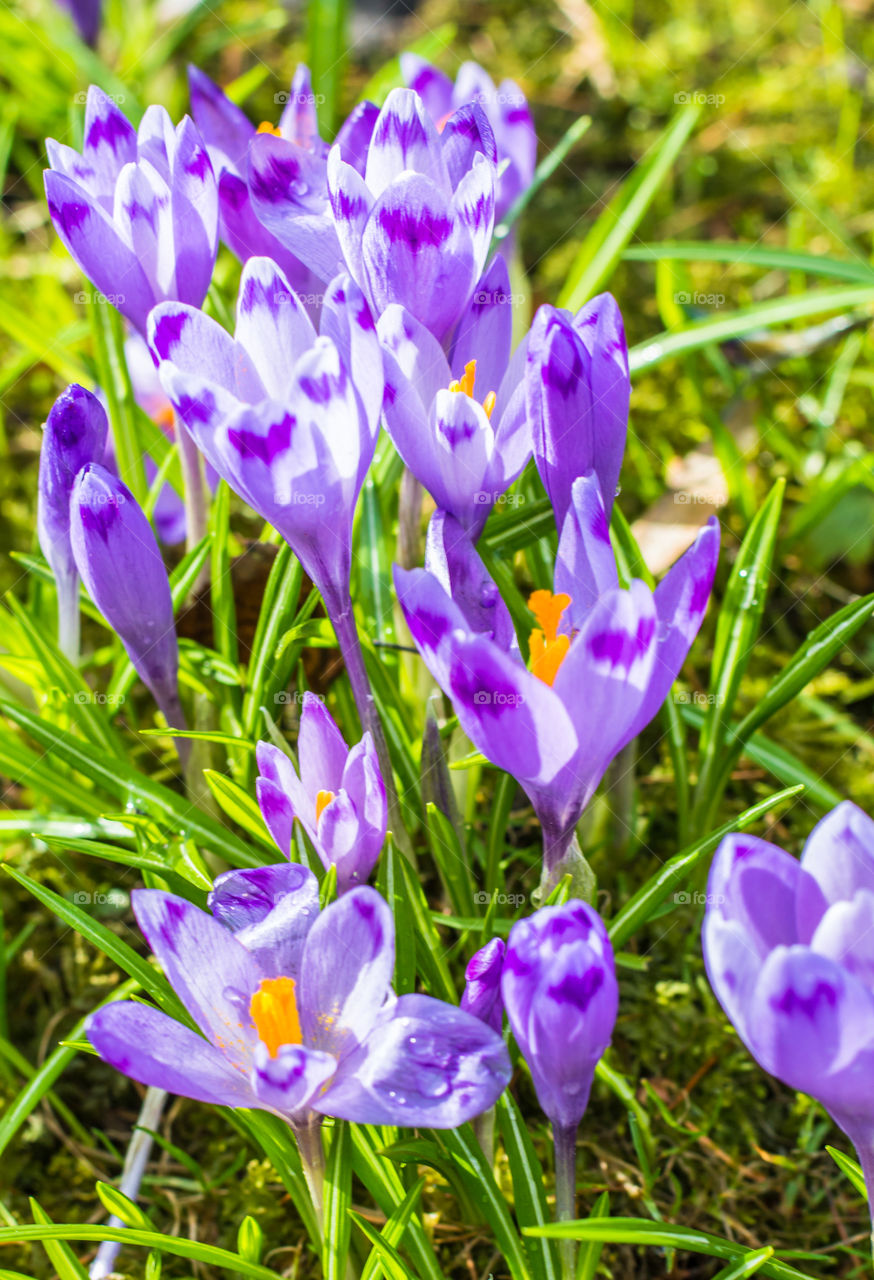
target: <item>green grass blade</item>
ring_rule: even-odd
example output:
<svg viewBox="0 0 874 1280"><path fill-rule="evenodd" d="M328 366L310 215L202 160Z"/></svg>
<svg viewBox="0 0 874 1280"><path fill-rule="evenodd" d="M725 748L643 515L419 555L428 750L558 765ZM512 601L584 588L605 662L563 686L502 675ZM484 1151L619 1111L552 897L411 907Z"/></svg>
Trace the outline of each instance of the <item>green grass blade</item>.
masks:
<svg viewBox="0 0 874 1280"><path fill-rule="evenodd" d="M683 242L632 246L623 253L624 259L638 261L657 261L674 260L727 263L733 265L745 266L822 276L859 284L874 285L874 269L863 260L849 260L744 242L715 242Z"/></svg>
<svg viewBox="0 0 874 1280"><path fill-rule="evenodd" d="M510 1092L505 1090L496 1104L496 1115L511 1174L515 1211L520 1227L545 1225L551 1220L543 1185L543 1172L524 1119ZM559 1274L557 1257L550 1242L544 1239L535 1242L527 1237L524 1241L534 1280L556 1280Z"/></svg>
<svg viewBox="0 0 874 1280"><path fill-rule="evenodd" d="M599 217L585 239L572 266L567 280L559 296L558 305L575 311L594 295L610 274L628 242L632 237L688 139L700 115L701 109L697 103L689 103L678 112L650 153L633 171Z"/></svg>
<svg viewBox="0 0 874 1280"><path fill-rule="evenodd" d="M345 1280L351 1232L350 1212L352 1183L352 1141L348 1123L343 1121L335 1121L325 1174L324 1195L324 1237L323 1266L326 1280Z"/></svg>

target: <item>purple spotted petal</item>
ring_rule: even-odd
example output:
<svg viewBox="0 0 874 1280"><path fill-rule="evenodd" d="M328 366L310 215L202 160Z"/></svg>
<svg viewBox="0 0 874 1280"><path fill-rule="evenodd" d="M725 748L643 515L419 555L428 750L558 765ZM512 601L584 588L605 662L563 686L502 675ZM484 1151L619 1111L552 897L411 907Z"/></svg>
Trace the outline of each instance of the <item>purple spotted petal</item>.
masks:
<svg viewBox="0 0 874 1280"><path fill-rule="evenodd" d="M139 926L165 974L191 1016L210 1041L237 1066L248 1065L256 1038L249 1014L249 1003L263 976L259 964L240 942L216 920L182 898L157 890L140 889L132 893L132 906Z"/></svg>
<svg viewBox="0 0 874 1280"><path fill-rule="evenodd" d="M476 286L469 305L459 322L454 338L451 358L452 376L460 379L469 360L476 360L475 397L481 401L492 391L497 395L509 365L512 341L512 296L508 270L502 255L497 253Z"/></svg>
<svg viewBox="0 0 874 1280"><path fill-rule="evenodd" d="M188 65L188 75L192 114L216 169L226 166L239 176L245 174L247 148L256 130L242 110L202 71L194 65Z"/></svg>
<svg viewBox="0 0 874 1280"><path fill-rule="evenodd" d="M367 887L359 887L345 894L320 915L306 939L297 997L302 1030L307 1043L341 1058L354 1049L370 1030L389 996L394 962L394 923L391 911L379 894Z"/></svg>
<svg viewBox="0 0 874 1280"><path fill-rule="evenodd" d="M504 1006L501 991L501 980L506 950L504 939L494 938L472 956L465 970L466 985L459 1006L488 1025L500 1035L502 1027Z"/></svg>
<svg viewBox="0 0 874 1280"><path fill-rule="evenodd" d="M270 1056L265 1045L258 1044L255 1054L255 1062L251 1074L252 1088L261 1106L277 1112L292 1123L305 1123L310 1109L315 1106L322 1095L323 1086L332 1076L336 1068L336 1059L330 1054L299 1045L283 1045L274 1058Z"/></svg>
<svg viewBox="0 0 874 1280"><path fill-rule="evenodd" d="M248 152L248 178L251 200L258 219L281 243L323 281L331 280L344 266L327 199L327 174L325 161L313 156L286 140L264 132L253 139Z"/></svg>
<svg viewBox="0 0 874 1280"><path fill-rule="evenodd" d="M235 341L249 356L260 383L270 398L282 399L291 389L295 357L314 343L316 334L308 315L285 276L269 258L250 258L243 270L238 297Z"/></svg>
<svg viewBox="0 0 874 1280"><path fill-rule="evenodd" d="M555 592L569 594L571 601L564 618L571 628L579 628L599 598L606 592L618 586L618 576L609 533L609 522L598 480L593 471L574 482L572 490L572 501L562 528L555 570Z"/></svg>
<svg viewBox="0 0 874 1280"><path fill-rule="evenodd" d="M223 873L217 878L207 903L214 917L227 927L255 958L267 977L288 976L298 978L304 941L318 914L318 883L311 870L298 864L282 863L276 865Z"/></svg>
<svg viewBox="0 0 874 1280"><path fill-rule="evenodd" d="M117 1070L146 1085L209 1104L236 1107L249 1107L258 1105L246 1075L232 1065L220 1050L196 1033L156 1009L141 1003L122 1001L110 1004L92 1014L85 1027L87 1037L100 1056Z"/></svg>
<svg viewBox="0 0 874 1280"><path fill-rule="evenodd" d="M468 1013L424 995L404 995L385 1012L360 1048L343 1063L324 1096L314 1104L319 1111L361 1123L454 1128L490 1108L508 1083L511 1072L507 1050L496 1032Z"/></svg>
<svg viewBox="0 0 874 1280"><path fill-rule="evenodd" d="M454 517L437 510L429 523L426 546L425 567L434 576L463 615L469 628L494 640L500 648L509 651L518 648L512 618L496 584L491 578L469 535Z"/></svg>
<svg viewBox="0 0 874 1280"><path fill-rule="evenodd" d="M443 154L441 140L418 95L411 90L397 88L390 92L376 122L368 149L365 176L366 185L374 197L379 197L401 174L414 173L426 179L447 197L452 189Z"/></svg>
<svg viewBox="0 0 874 1280"><path fill-rule="evenodd" d="M468 103L453 113L446 122L441 134L443 157L448 173L451 187L455 189L473 165L475 156L482 155L494 165L497 161L497 153L494 135L485 112L478 103Z"/></svg>

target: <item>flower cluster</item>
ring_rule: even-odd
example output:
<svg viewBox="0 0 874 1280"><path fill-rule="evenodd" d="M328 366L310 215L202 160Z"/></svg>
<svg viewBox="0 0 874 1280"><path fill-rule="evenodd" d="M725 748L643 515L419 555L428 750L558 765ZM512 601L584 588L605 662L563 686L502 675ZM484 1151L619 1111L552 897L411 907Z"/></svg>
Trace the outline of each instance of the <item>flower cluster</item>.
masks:
<svg viewBox="0 0 874 1280"><path fill-rule="evenodd" d="M626 438L630 385L622 316L609 294L594 298L575 314L544 305L516 349L509 263L493 246L493 231L533 179L536 141L523 94L467 63L454 84L419 59L404 58L405 87L355 109L331 147L320 137L308 71L299 68L280 119L257 127L197 68L190 72L193 117L174 127L162 109L149 107L137 131L98 89L89 93L82 154L51 142L46 187L54 227L91 281L120 300L140 403L180 444L189 532L206 530L204 464L280 534L319 593L338 641L364 732L350 749L320 698L304 695L294 763L277 738L257 744L257 802L283 861L217 877L206 911L154 888L134 894L135 918L192 1021L187 1027L144 1003L111 1003L90 1018L87 1034L100 1056L147 1085L208 1102L270 1111L307 1136L325 1115L367 1124L455 1126L491 1108L510 1078L503 1011L562 1152L561 1204L573 1203L573 1141L617 1016L618 990L609 934L582 894L575 828L610 762L657 715L699 629L710 595L720 538L713 520L656 588L619 578L609 527ZM384 727L377 713L353 608L356 508L379 448L381 464L407 470L414 560L395 567L396 593L415 647L476 748L526 789L543 830L545 899L570 871L571 888L473 957L461 1008L422 994L394 994L394 914L369 884L390 827L400 848L406 839ZM96 396L73 386L59 400L45 429L40 490L40 543L56 575L62 639L71 650L81 579L169 720L182 726L172 602L162 557L147 517L107 465L107 418ZM527 627L492 578L477 543L495 507L533 461L526 482L541 488L554 519L555 570L529 594ZM204 306L220 239L242 264L233 334ZM422 567L415 557L422 488L433 501ZM178 537L179 507L165 498L164 519Z"/></svg>

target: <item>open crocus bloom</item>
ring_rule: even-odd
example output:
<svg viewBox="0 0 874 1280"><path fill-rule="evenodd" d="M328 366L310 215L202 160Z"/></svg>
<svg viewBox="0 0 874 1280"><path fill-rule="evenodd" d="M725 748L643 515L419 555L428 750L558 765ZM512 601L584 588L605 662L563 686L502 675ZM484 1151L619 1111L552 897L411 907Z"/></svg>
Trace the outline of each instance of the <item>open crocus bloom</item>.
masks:
<svg viewBox="0 0 874 1280"><path fill-rule="evenodd" d="M364 1123L455 1127L492 1105L509 1080L510 1062L501 1038L468 1013L425 995L393 996L390 986L394 963L393 914L379 894L367 887L354 889L319 914L316 879L302 867L286 864L220 875L210 898L212 916L181 898L154 889L133 893L134 912L146 939L201 1035L152 1007L132 1002L115 1002L92 1014L86 1031L91 1042L104 1060L140 1082L209 1103L269 1110L300 1129L309 1126L314 1112Z"/></svg>
<svg viewBox="0 0 874 1280"><path fill-rule="evenodd" d="M278 124L264 122L256 128L243 113L206 74L195 66L188 67L192 113L205 142L218 180L222 238L243 263L253 256L267 256L276 261L298 293L316 292L319 279L330 279L339 269L336 254L323 277L313 273L258 219L252 204L248 183L250 145L254 144L259 156L264 148L263 165L255 168L264 179L272 166L280 161L280 172L296 171L297 182L286 183L286 196L302 200L301 175L306 174L312 186L308 202L318 204L323 217L328 211L326 162L329 148L319 135L315 99L307 66L298 65L288 94L279 95L285 102ZM337 139L347 159L358 157L361 166L378 109L371 103L359 104L342 127Z"/></svg>
<svg viewBox="0 0 874 1280"><path fill-rule="evenodd" d="M870 1197L874 1197L874 1098L870 1084L874 1075L874 822L855 805L846 800L819 822L808 839L800 861L770 843L742 833L724 838L715 856L709 878L703 942L708 978L723 1008L757 1063L788 1086L816 1097L854 1143L864 1170Z"/></svg>
<svg viewBox="0 0 874 1280"><path fill-rule="evenodd" d="M348 607L352 516L375 447L383 392L382 357L370 311L357 286L347 277L338 277L326 290L319 335L281 271L267 258L251 258L242 270L235 337L194 307L167 303L155 309L150 318L149 339L164 389L201 452L219 475L285 537L334 612Z"/></svg>
<svg viewBox="0 0 874 1280"><path fill-rule="evenodd" d="M385 789L372 737L368 732L350 751L321 698L307 691L304 695L298 740L299 774L284 751L270 743L260 742L256 750L260 774L256 785L258 801L265 821L282 854L289 855L294 817L301 822L326 869L336 865L338 894L366 881L380 856L387 829L387 806Z"/></svg>
<svg viewBox="0 0 874 1280"><path fill-rule="evenodd" d="M411 51L400 55L401 70L407 85L419 94L429 115L439 129L455 110L474 101L485 111L495 139L498 166L504 166L498 180L495 217L499 221L504 217L515 200L531 185L536 165L537 140L532 117L524 94L514 81L505 78L497 87L486 71L477 63L467 60L459 69L454 82L436 67Z"/></svg>
<svg viewBox="0 0 874 1280"><path fill-rule="evenodd" d="M441 509L455 517L474 539L480 532L494 504L520 474L531 455L530 431L526 422L524 376L526 353L524 345L510 358L512 322L509 279L503 259L498 255L484 276L458 326L449 358L433 334L401 305L390 305L376 325L384 352L386 383L384 407L386 426L404 462Z"/></svg>
<svg viewBox="0 0 874 1280"><path fill-rule="evenodd" d="M413 639L434 678L451 699L462 728L484 755L519 781L529 794L544 831L545 884L553 883L572 842L575 826L611 760L657 713L675 679L704 616L714 573L719 541L716 521L711 522L653 592L639 579L625 589L619 585L598 478L592 472L576 481L560 540L553 593L539 590L531 598L530 667L523 665L507 610L477 553L457 522L438 514L428 545L425 570L395 570L396 589Z"/></svg>
<svg viewBox="0 0 874 1280"><path fill-rule="evenodd" d="M93 85L87 97L83 153L47 138L46 148L51 167L44 175L48 207L55 229L86 276L144 334L149 310L160 301L176 300L200 307L208 291L216 256L218 237L218 197L215 177L202 138L192 120L187 117L174 129L167 112L160 106L148 107L136 132L118 107Z"/></svg>

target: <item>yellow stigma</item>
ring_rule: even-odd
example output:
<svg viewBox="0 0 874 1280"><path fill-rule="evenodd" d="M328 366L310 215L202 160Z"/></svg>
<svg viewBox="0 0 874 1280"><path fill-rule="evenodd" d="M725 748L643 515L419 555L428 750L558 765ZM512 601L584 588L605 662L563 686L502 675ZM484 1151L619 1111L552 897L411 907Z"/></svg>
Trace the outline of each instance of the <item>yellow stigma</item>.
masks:
<svg viewBox="0 0 874 1280"><path fill-rule="evenodd" d="M450 382L449 388L450 392L461 392L473 398L476 378L476 358L465 364L464 373L461 379L455 379ZM490 391L482 402L482 406L486 414L490 419L496 402L496 395L494 391Z"/></svg>
<svg viewBox="0 0 874 1280"><path fill-rule="evenodd" d="M257 133L262 134L267 133L281 138L281 131L279 127L263 120L257 127Z"/></svg>
<svg viewBox="0 0 874 1280"><path fill-rule="evenodd" d="M329 790L320 790L316 795L315 814L317 823L325 810L335 798L335 793Z"/></svg>
<svg viewBox="0 0 874 1280"><path fill-rule="evenodd" d="M260 1040L267 1046L270 1057L276 1057L280 1046L288 1044L300 1044L302 1036L295 994L295 982L291 977L264 978L250 1002L250 1015Z"/></svg>
<svg viewBox="0 0 874 1280"><path fill-rule="evenodd" d="M552 685L569 648L571 638L566 634L558 635L558 625L564 612L571 602L571 597L564 593L554 594L547 590L537 590L529 597L528 606L540 625L530 633L530 664L532 673L547 684Z"/></svg>

